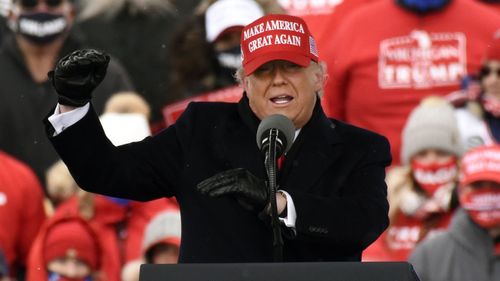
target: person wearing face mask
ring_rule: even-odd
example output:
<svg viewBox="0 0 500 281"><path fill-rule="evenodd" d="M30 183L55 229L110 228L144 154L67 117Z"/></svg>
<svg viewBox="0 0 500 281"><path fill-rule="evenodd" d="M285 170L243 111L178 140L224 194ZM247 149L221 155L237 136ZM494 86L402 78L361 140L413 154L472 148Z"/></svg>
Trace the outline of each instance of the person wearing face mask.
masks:
<svg viewBox="0 0 500 281"><path fill-rule="evenodd" d="M462 151L454 108L441 97L433 96L423 100L419 106L412 111L404 128L402 136L403 140L401 166L395 166L389 170L386 180L388 187L388 197L390 205L389 215L390 221L389 227L380 238L363 253L363 261L406 261L411 250L426 236L430 236L437 230L446 228L457 203L454 193L458 176L458 160Z"/></svg>
<svg viewBox="0 0 500 281"><path fill-rule="evenodd" d="M500 26L500 14L476 1L466 0L382 0L376 1L348 14L342 21L334 35L322 46L334 50L324 54L329 68L329 79L325 89L325 98L323 102L327 115L379 133L389 138L395 165L399 163L401 147L401 132L410 112L424 98L431 95L443 96L460 88L461 79L479 68L481 60L492 33Z"/></svg>
<svg viewBox="0 0 500 281"><path fill-rule="evenodd" d="M12 31L4 38L0 48L0 148L26 163L35 171L41 182L45 182L44 176L46 169L56 161L58 157L46 140L43 131L37 126L32 125L42 120L47 110L54 106L54 92L48 79L47 72L54 67L55 61L73 50L87 46L83 40L76 31L72 29L75 13L72 2L68 0L15 0L12 5L8 15L8 23ZM97 110L101 113L108 98L115 92L133 90L128 75L122 66L117 62L112 62L109 67L108 75L101 86L97 89L95 105Z"/></svg>
<svg viewBox="0 0 500 281"><path fill-rule="evenodd" d="M462 281L474 280L481 281L487 281L500 280L500 145L494 144L476 147L465 154L462 160L460 185L458 189L458 196L461 208L455 212L448 230L425 240L416 247L412 253L409 260L413 265L421 281L443 281L447 280Z"/></svg>
<svg viewBox="0 0 500 281"><path fill-rule="evenodd" d="M78 216L68 215L69 216L55 216L47 221L40 231L31 249L28 262L26 281L101 281L110 280L103 271L102 264L103 253L102 242L90 224L82 218Z"/></svg>
<svg viewBox="0 0 500 281"><path fill-rule="evenodd" d="M232 102L238 100L242 91L237 85L234 78L234 74L241 65L241 52L239 44L242 27L266 13L278 12L275 0L265 0L261 1L249 0L206 0L201 2L192 16L180 24L173 36L171 49L169 55L172 61L170 96L170 103L197 96L214 94L223 89L226 90L231 89Z"/></svg>
<svg viewBox="0 0 500 281"><path fill-rule="evenodd" d="M461 139L466 149L470 149L482 145L490 145L500 142L500 31L496 31L486 50L481 67L476 72L471 83L469 87L476 86L476 90L461 91L460 94L463 98L464 103L457 103L457 114L461 135Z"/></svg>

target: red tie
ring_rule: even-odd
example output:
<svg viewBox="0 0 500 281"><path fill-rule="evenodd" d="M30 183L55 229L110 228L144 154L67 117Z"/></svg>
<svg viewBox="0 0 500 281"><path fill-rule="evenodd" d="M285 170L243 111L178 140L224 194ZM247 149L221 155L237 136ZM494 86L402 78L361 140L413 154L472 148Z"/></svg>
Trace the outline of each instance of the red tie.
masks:
<svg viewBox="0 0 500 281"><path fill-rule="evenodd" d="M495 256L500 256L500 242L496 242L495 245L494 252Z"/></svg>
<svg viewBox="0 0 500 281"><path fill-rule="evenodd" d="M281 170L283 163L284 159L285 161L285 156L283 155L280 157L279 157L277 162L278 170Z"/></svg>

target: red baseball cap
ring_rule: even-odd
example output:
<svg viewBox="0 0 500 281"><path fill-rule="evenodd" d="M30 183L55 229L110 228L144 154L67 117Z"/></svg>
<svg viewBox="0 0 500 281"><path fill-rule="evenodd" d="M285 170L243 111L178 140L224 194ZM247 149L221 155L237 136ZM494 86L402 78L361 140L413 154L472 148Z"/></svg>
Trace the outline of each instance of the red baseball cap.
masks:
<svg viewBox="0 0 500 281"><path fill-rule="evenodd" d="M500 30L497 30L493 35L486 49L485 55L483 59L484 61L495 60L499 60L500 62Z"/></svg>
<svg viewBox="0 0 500 281"><path fill-rule="evenodd" d="M500 182L500 145L491 145L489 146L482 146L474 149L466 153L462 158L461 175L461 185L464 186L477 181L489 181Z"/></svg>
<svg viewBox="0 0 500 281"><path fill-rule="evenodd" d="M319 58L315 41L303 19L295 16L279 14L271 14L262 17L247 25L243 28L241 36L242 64L246 75L250 75L259 67L263 64L273 60L284 60L289 61L301 66L305 67L309 65L311 60L318 62Z"/></svg>

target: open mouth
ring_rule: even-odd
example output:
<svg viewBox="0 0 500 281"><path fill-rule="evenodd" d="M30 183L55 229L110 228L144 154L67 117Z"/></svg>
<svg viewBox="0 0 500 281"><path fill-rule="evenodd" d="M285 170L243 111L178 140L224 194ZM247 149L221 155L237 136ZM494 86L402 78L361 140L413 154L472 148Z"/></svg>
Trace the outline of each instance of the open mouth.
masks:
<svg viewBox="0 0 500 281"><path fill-rule="evenodd" d="M275 104L280 104L278 105L285 104L286 104L293 100L293 97L286 95L279 95L281 96L274 97L269 100Z"/></svg>

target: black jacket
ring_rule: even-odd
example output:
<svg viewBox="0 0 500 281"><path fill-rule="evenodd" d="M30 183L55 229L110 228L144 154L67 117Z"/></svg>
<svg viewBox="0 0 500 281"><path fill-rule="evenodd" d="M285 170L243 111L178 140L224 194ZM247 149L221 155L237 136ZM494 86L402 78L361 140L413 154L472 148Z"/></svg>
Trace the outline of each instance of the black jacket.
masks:
<svg viewBox="0 0 500 281"><path fill-rule="evenodd" d="M81 187L92 192L138 200L149 200L166 196L176 196L181 208L182 220L182 241L179 262L259 262L272 261L272 230L253 213L246 211L231 197L214 199L198 194L195 188L197 183L221 171L238 167L244 167L260 178L265 178L264 160L255 141L258 120L248 107L248 98L244 97L239 103L191 103L176 123L158 134L143 141L115 148L105 137L94 111L90 110L84 118L55 137L51 141ZM388 225L388 203L386 199L385 168L391 161L388 142L384 137L337 121L326 118L318 101L312 118L301 131L287 156L278 181L280 188L289 192L295 204L297 215L296 225L297 235L294 239L284 239L284 261L359 261L362 250L377 238ZM52 127L47 123L48 135L52 136Z"/></svg>

